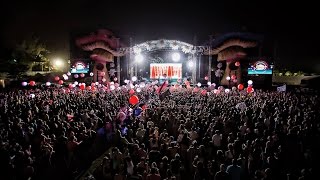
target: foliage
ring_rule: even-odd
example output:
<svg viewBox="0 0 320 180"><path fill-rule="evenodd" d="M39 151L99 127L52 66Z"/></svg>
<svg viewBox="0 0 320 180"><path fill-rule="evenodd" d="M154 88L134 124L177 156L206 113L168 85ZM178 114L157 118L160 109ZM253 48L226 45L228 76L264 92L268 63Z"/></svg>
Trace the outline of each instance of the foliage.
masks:
<svg viewBox="0 0 320 180"><path fill-rule="evenodd" d="M306 74L302 71L298 71L297 74L297 76L304 76Z"/></svg>
<svg viewBox="0 0 320 180"><path fill-rule="evenodd" d="M34 37L33 36L31 40L25 40L20 44L18 44L13 52L13 58L17 60L21 63L28 64L35 62L47 62L48 60L47 56L49 52L46 48L45 44L41 43L39 39L40 38Z"/></svg>
<svg viewBox="0 0 320 180"><path fill-rule="evenodd" d="M293 72L286 70L280 70L276 69L278 70L273 70L273 75L276 76L289 76L287 77L292 76L303 76L306 74L302 71Z"/></svg>
<svg viewBox="0 0 320 180"><path fill-rule="evenodd" d="M3 64L7 67L6 69L2 69L3 72L7 72L12 78L18 78L22 76L26 71L31 70L33 65L36 64L41 64L45 67L49 66L49 61L47 57L47 56L49 52L46 48L45 44L40 42L39 38L35 37L33 37L29 40L23 40L22 43L16 45L16 47L10 50L10 54L6 57L4 59Z"/></svg>
<svg viewBox="0 0 320 180"><path fill-rule="evenodd" d="M285 76L292 76L292 73L290 71L286 71L285 74Z"/></svg>

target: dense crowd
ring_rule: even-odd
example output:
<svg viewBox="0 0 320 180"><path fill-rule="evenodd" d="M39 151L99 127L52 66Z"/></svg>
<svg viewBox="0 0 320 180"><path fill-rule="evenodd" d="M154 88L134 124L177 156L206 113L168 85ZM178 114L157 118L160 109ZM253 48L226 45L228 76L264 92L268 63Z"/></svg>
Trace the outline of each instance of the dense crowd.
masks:
<svg viewBox="0 0 320 180"><path fill-rule="evenodd" d="M128 103L129 93L123 90L107 92L98 89L94 92L83 90L75 90L69 91L59 88L20 90L0 93L0 166L1 170L0 179L73 179L77 174L90 166L91 162L108 149L110 153L105 156L102 163L97 167L92 175L96 179L145 179L149 180L168 179L188 179L201 180L205 179L226 180L250 180L297 179L302 180L319 178L316 167L319 161L320 124L318 118L320 114L320 103L318 94L299 91L286 92L258 91L251 93L235 91L216 94L212 92L204 94L183 88L173 91L160 99L154 89L146 88L135 94L140 98L140 103L133 106Z"/></svg>

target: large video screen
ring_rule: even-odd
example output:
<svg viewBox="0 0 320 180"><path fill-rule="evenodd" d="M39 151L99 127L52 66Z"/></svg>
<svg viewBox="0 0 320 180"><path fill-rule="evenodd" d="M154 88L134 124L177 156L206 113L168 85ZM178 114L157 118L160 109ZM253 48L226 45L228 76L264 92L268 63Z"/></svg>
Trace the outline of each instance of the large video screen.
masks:
<svg viewBox="0 0 320 180"><path fill-rule="evenodd" d="M150 79L163 79L167 78L172 79L181 79L182 77L182 63L151 63L150 66Z"/></svg>
<svg viewBox="0 0 320 180"><path fill-rule="evenodd" d="M82 61L78 60L80 61L74 61L72 65L71 66L70 72L73 73L89 73L89 63L85 62L86 61Z"/></svg>
<svg viewBox="0 0 320 180"><path fill-rule="evenodd" d="M263 61L257 61L250 65L250 67L248 69L248 75L259 75L257 74L266 75L272 75L273 71L273 70L269 65L267 62Z"/></svg>

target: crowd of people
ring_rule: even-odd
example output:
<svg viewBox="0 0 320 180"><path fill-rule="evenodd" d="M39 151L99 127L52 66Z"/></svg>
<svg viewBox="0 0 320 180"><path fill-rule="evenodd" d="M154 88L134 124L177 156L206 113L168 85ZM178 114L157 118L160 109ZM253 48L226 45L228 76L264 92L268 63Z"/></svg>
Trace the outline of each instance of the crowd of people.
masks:
<svg viewBox="0 0 320 180"><path fill-rule="evenodd" d="M234 89L227 93L215 93L209 91L205 94L185 88L177 88L160 99L154 87L148 86L135 93L139 98L139 104L129 105L130 92L126 89L107 91L98 88L94 91L75 89L66 91L63 87L15 90L0 93L0 166L1 170L0 179L16 180L25 179L71 179L90 166L91 162L106 151L108 151L102 162L87 179L130 179L153 180L163 179L226 180L274 180L278 179L299 180L315 179L319 178L316 167L319 161L320 139L320 124L318 118L320 114L320 103L318 94L301 91L280 92L256 90L251 93Z"/></svg>

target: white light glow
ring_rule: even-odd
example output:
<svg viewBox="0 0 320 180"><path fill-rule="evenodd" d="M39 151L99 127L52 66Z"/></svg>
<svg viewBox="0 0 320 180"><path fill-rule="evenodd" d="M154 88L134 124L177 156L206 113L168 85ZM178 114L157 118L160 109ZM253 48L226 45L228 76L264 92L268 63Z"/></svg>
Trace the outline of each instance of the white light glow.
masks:
<svg viewBox="0 0 320 180"><path fill-rule="evenodd" d="M227 76L226 79L227 80L229 81L231 79L230 76Z"/></svg>
<svg viewBox="0 0 320 180"><path fill-rule="evenodd" d="M137 81L137 77L135 76L133 76L132 79L133 82Z"/></svg>
<svg viewBox="0 0 320 180"><path fill-rule="evenodd" d="M188 62L188 67L191 68L194 66L194 63L191 61Z"/></svg>
<svg viewBox="0 0 320 180"><path fill-rule="evenodd" d="M172 54L172 59L174 62L178 62L180 59L180 54L176 52Z"/></svg>
<svg viewBox="0 0 320 180"><path fill-rule="evenodd" d="M141 49L139 48L134 48L134 50L133 50L135 54L140 54L141 53Z"/></svg>
<svg viewBox="0 0 320 180"><path fill-rule="evenodd" d="M54 65L58 67L62 67L64 64L62 59L58 58L54 60Z"/></svg>
<svg viewBox="0 0 320 180"><path fill-rule="evenodd" d="M143 55L139 54L138 53L135 57L135 61L138 62L142 62L144 58Z"/></svg>
<svg viewBox="0 0 320 180"><path fill-rule="evenodd" d="M199 81L197 84L198 87L201 87L201 83Z"/></svg>
<svg viewBox="0 0 320 180"><path fill-rule="evenodd" d="M207 82L207 85L210 86L211 86L211 82Z"/></svg>
<svg viewBox="0 0 320 180"><path fill-rule="evenodd" d="M253 81L252 80L248 80L248 85L252 85L253 83Z"/></svg>

